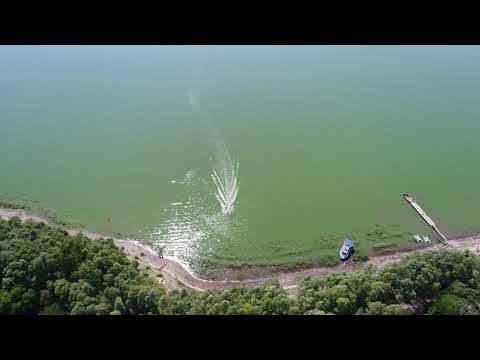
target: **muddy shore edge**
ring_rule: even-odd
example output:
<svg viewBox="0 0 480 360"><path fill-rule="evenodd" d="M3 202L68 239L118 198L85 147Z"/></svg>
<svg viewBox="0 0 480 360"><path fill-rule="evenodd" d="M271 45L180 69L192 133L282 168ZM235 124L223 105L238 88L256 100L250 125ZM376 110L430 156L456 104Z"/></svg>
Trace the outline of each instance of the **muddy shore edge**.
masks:
<svg viewBox="0 0 480 360"><path fill-rule="evenodd" d="M160 280L169 289L187 288L199 291L203 291L211 289L224 289L245 286L259 286L269 281L276 280L286 289L290 292L294 292L298 283L307 276L315 277L364 268L369 266L382 267L395 263L412 254L438 250L443 250L447 248L442 244L435 244L419 248L399 250L393 253L371 256L365 262L342 264L330 267L323 266L284 272L275 272L264 276L248 278L241 280L206 280L195 277L181 264L173 258L167 257L161 258L149 247L137 241L129 239L120 239L75 229L63 229L71 235L80 233L93 240L97 240L101 238L112 238L116 246L122 249L131 258L137 258L142 265L148 266L159 276ZM0 208L0 218L7 220L17 216L22 222L30 221L50 224L49 221L24 209ZM480 234L448 240L453 250L469 250L480 255Z"/></svg>

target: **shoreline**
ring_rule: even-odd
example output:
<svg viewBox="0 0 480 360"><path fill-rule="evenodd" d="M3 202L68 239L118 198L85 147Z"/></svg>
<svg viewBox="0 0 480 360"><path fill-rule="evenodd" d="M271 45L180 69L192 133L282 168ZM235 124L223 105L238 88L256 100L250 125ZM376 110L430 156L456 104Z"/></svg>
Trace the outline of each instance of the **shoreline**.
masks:
<svg viewBox="0 0 480 360"><path fill-rule="evenodd" d="M112 239L115 245L123 250L131 258L138 258L139 262L154 268L152 265L159 265L154 269L165 271L165 264L155 264L158 262L151 259L152 257L162 262L176 264L173 266L178 272L178 267L196 281L207 282L217 282L217 280L210 280L202 279L194 275L187 266L180 261L175 257L166 255L161 259L153 249L137 240L128 238L122 239L111 236L104 235L79 229L71 229L65 228L46 219L26 209L4 208L0 207L0 219L8 220L14 217L18 217L22 222L31 221L38 223L42 222L50 226L61 228L66 231L69 235L74 236L80 233L91 240L108 239ZM241 281L229 280L233 283L238 283Z"/></svg>
<svg viewBox="0 0 480 360"><path fill-rule="evenodd" d="M160 257L148 246L133 239L121 239L102 235L78 229L63 229L71 235L76 235L80 233L92 240L111 238L116 246L120 248L131 258L137 258L142 265L148 266L161 277L163 282L171 289L186 287L198 291L203 291L213 289L222 289L246 286L252 287L259 286L269 281L276 280L286 289L290 292L295 291L299 281L308 276L315 277L365 268L369 266L380 268L398 262L404 258L417 253L447 249L444 245L440 243L417 248L400 249L391 253L374 255L364 262L340 264L332 267L320 266L290 271L265 273L265 275L238 280L227 279L223 280L207 280L196 277L189 269L175 258L170 256ZM50 225L54 225L47 220L24 209L0 208L0 218L7 220L14 217L18 217L23 222L29 221L40 222ZM453 250L470 250L480 255L480 233L470 236L448 240Z"/></svg>

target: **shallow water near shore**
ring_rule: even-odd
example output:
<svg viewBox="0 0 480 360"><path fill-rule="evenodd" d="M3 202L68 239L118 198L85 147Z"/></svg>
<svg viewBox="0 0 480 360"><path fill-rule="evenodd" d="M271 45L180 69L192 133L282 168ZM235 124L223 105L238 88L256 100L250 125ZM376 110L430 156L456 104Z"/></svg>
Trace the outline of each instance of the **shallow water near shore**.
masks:
<svg viewBox="0 0 480 360"><path fill-rule="evenodd" d="M480 194L476 189L480 179L478 138L480 127L480 48L476 46L158 46L0 46L0 196L11 199L29 199L85 225L89 230L105 233L120 232L154 245L166 245L165 253L190 263L207 259L210 264L272 264L320 259L326 255L336 256L343 237L351 237L367 250L379 243L411 243L410 233L428 233L425 225L403 199L402 192L409 191L446 234L479 230ZM239 188L232 214L224 215L216 197L217 189L211 178L217 154L211 139L224 144L232 158L239 163ZM377 224L386 224L385 236L366 236ZM203 110L192 112L191 93Z"/></svg>

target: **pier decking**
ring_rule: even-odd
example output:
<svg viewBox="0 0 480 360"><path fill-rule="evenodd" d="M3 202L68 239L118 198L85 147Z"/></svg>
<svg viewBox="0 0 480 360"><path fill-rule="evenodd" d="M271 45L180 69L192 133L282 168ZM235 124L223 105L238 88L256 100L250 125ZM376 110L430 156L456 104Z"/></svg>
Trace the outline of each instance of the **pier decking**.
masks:
<svg viewBox="0 0 480 360"><path fill-rule="evenodd" d="M446 246L451 246L448 242L446 237L440 231L435 223L418 204L415 200L412 195L408 193L404 193L403 196L406 201L412 206L417 213L440 237L440 242Z"/></svg>

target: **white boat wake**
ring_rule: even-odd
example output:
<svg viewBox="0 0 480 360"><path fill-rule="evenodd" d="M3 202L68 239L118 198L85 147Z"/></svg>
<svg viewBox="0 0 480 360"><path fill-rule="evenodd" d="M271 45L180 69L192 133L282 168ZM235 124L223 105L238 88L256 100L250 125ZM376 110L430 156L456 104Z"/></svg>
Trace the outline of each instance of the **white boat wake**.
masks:
<svg viewBox="0 0 480 360"><path fill-rule="evenodd" d="M192 274L202 269L197 260L207 258L212 255L220 242L227 240L243 238L247 232L245 219L241 216L228 216L234 211L239 191L239 159L232 157L216 126L210 113L205 109L193 94L193 78L188 87L188 100L191 110L195 115L194 119L201 121L212 150L210 174L214 184L214 189L208 178L191 169L186 173L183 179L173 179L169 181L173 184L179 184L185 193L185 197L178 199L171 203L169 208L163 209L168 220L163 222L153 229L147 229L149 242L156 250L161 249L164 257L173 259L179 263ZM214 195L221 208L219 212L216 201L211 199Z"/></svg>
<svg viewBox="0 0 480 360"><path fill-rule="evenodd" d="M205 123L215 148L215 163L214 163L211 176L216 187L216 191L215 195L220 205L223 214L228 215L233 212L239 189L239 183L238 179L239 171L239 161L233 161L227 146L220 140L220 136L211 119L210 114L202 108L190 90L189 95L189 101L192 111L200 114Z"/></svg>
<svg viewBox="0 0 480 360"><path fill-rule="evenodd" d="M222 144L218 146L218 159L213 170L212 177L217 189L216 197L221 207L222 213L228 215L233 212L239 189L238 174L239 176L239 162L232 161L231 157L225 145Z"/></svg>

